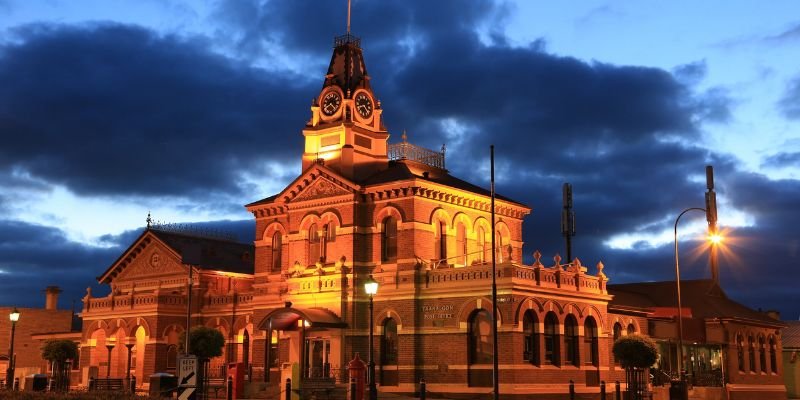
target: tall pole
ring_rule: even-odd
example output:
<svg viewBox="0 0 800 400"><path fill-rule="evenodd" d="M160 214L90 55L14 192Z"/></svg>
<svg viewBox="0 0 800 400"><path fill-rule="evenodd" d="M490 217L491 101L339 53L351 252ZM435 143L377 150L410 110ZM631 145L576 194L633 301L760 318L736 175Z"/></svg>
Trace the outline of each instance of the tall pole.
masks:
<svg viewBox="0 0 800 400"><path fill-rule="evenodd" d="M490 145L490 152L491 174L491 226L492 264L492 313L493 317L492 324L493 350L493 391L495 400L499 400L499 365L498 336L497 321L498 323L497 304L496 265L496 260L495 217L495 200L494 155L494 146Z"/></svg>
<svg viewBox="0 0 800 400"><path fill-rule="evenodd" d="M373 317L374 319L373 310L374 310L373 295L370 293L369 300L369 372L369 384L370 400L377 400L377 391L375 379L375 368L373 348L373 340L374 330Z"/></svg>
<svg viewBox="0 0 800 400"><path fill-rule="evenodd" d="M349 35L350 34L351 22L351 0L348 0L347 19L347 29L346 33Z"/></svg>
<svg viewBox="0 0 800 400"><path fill-rule="evenodd" d="M185 354L188 356L190 353L190 339L191 317L192 293L193 280L192 275L192 266L188 264L188 281L187 314L186 319L185 342Z"/></svg>
<svg viewBox="0 0 800 400"><path fill-rule="evenodd" d="M709 165L710 166L706 166L706 175L707 191L705 195L706 218L708 223L708 233L711 238L718 236L717 219L716 194L714 190L714 178L713 167ZM719 285L718 252L717 243L712 241L710 249L710 261L709 259L712 280Z"/></svg>
<svg viewBox="0 0 800 400"><path fill-rule="evenodd" d="M693 210L706 212L706 209L693 207L694 208L687 208L680 213L675 222L674 229L674 248L675 266L677 295L678 317L678 350L677 354L678 358L678 366L682 381L684 379L683 370L683 334L682 315L681 292L678 247L677 228L681 217L686 213Z"/></svg>
<svg viewBox="0 0 800 400"><path fill-rule="evenodd" d="M12 321L11 337L10 341L9 360L9 366L7 369L7 374L6 385L8 389L12 389L13 387L15 365L14 349L15 331L16 321Z"/></svg>

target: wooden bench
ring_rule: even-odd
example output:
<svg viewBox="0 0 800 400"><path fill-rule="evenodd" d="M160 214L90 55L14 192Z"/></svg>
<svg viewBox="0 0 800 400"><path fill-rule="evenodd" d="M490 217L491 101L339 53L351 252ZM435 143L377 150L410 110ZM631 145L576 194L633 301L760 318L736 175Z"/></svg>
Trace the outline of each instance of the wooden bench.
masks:
<svg viewBox="0 0 800 400"><path fill-rule="evenodd" d="M89 391L123 391L124 387L123 378L95 378L90 380Z"/></svg>

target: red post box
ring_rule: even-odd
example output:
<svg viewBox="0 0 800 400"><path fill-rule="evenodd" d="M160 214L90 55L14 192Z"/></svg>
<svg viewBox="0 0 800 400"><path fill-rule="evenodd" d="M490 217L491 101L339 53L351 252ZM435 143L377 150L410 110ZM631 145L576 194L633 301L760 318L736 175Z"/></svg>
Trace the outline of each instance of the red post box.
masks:
<svg viewBox="0 0 800 400"><path fill-rule="evenodd" d="M227 376L232 378L233 391L232 391L234 399L242 398L244 391L244 381L245 369L243 363L235 362L237 363L229 363L227 370Z"/></svg>
<svg viewBox="0 0 800 400"><path fill-rule="evenodd" d="M355 400L363 400L365 396L366 384L366 379L367 365L360 358L359 353L356 353L354 359L348 363L348 368L350 379L354 379L356 391ZM352 398L349 395L348 398Z"/></svg>

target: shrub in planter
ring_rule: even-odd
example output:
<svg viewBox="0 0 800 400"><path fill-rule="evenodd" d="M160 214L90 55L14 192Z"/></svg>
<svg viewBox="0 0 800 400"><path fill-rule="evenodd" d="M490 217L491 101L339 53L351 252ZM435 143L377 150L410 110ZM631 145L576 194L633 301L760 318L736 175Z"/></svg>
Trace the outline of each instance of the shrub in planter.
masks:
<svg viewBox="0 0 800 400"><path fill-rule="evenodd" d="M652 339L647 336L636 334L633 334L621 337L614 343L612 351L614 355L620 362L624 368L647 368L653 365L657 361L658 352L656 344Z"/></svg>

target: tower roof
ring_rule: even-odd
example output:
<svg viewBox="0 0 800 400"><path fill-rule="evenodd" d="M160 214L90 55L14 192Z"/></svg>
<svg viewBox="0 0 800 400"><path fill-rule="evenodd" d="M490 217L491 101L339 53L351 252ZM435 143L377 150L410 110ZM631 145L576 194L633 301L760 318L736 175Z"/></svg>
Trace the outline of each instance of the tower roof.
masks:
<svg viewBox="0 0 800 400"><path fill-rule="evenodd" d="M362 49L360 45L361 39L351 34L346 34L335 38L333 53L326 76L323 87L338 86L347 97L351 96L357 89L362 89L371 90L369 82L369 77L365 66Z"/></svg>

